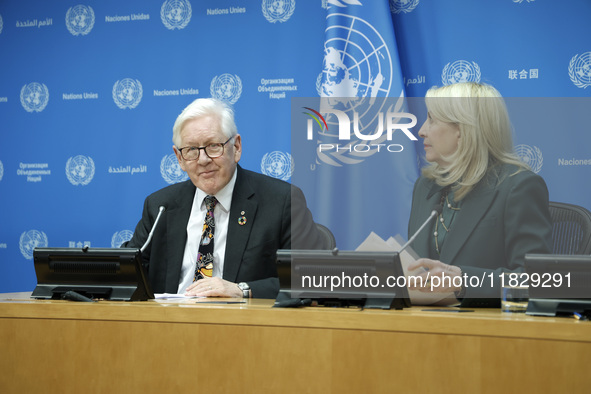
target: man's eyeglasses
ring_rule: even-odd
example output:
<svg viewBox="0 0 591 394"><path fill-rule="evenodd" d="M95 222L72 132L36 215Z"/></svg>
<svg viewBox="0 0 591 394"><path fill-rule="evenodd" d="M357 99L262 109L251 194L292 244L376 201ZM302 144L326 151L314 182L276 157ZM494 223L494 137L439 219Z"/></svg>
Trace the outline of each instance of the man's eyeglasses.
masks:
<svg viewBox="0 0 591 394"><path fill-rule="evenodd" d="M199 159L201 149L204 150L207 156L212 159L222 156L224 153L224 146L234 137L230 137L226 142L222 143L216 143L210 144L204 147L198 147L192 146L180 148L179 151L182 157L186 161L191 161Z"/></svg>

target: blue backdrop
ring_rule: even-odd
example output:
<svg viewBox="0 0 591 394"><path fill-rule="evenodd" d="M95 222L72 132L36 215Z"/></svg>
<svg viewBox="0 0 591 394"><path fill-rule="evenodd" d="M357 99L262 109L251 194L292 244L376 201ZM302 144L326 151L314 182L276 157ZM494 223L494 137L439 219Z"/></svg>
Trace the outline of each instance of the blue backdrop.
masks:
<svg viewBox="0 0 591 394"><path fill-rule="evenodd" d="M299 98L332 98L344 94L362 97L422 97L429 87L466 80L491 83L506 97L532 98L513 107L517 150L548 183L551 199L591 207L589 180L590 168L588 122L564 123L589 112L591 92L591 2L584 0L553 2L542 0L291 0L127 0L75 1L3 0L0 7L0 292L31 291L36 284L31 254L34 246L116 247L129 238L141 214L143 199L151 192L185 178L172 155L172 126L178 113L195 98L214 96L233 104L244 149L241 166L301 185L316 219L332 228L341 249L352 249L373 229L384 237L406 233L412 183L418 177L422 145L404 139L404 151L387 163L376 157L364 157L360 164L340 162L340 167L316 157L309 159L291 155L292 113L302 114ZM371 205L371 217L357 218L350 207L336 204L349 194L353 203L363 199L359 192L369 189L383 201ZM339 182L344 167L357 178ZM347 191L325 186L338 183L351 188ZM556 110L562 106L570 111L567 119Z"/></svg>

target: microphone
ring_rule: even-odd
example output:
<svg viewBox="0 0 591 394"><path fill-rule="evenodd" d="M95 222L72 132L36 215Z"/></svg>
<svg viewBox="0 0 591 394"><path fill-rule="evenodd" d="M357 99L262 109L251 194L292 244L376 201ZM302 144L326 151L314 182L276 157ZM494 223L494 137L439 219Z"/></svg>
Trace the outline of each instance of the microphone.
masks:
<svg viewBox="0 0 591 394"><path fill-rule="evenodd" d="M68 291L63 294L62 294L61 298L64 300L80 301L85 302L95 302L94 300L85 296L74 291Z"/></svg>
<svg viewBox="0 0 591 394"><path fill-rule="evenodd" d="M276 301L273 306L274 307L293 307L291 308L306 306L310 306L312 303L312 299L306 299L294 298L292 299L287 299L280 301Z"/></svg>
<svg viewBox="0 0 591 394"><path fill-rule="evenodd" d="M412 243L419 234L430 221L441 213L443 209L441 205L436 205L433 209L430 215L427 219L421 226L413 235L402 247L399 251L398 253L400 253Z"/></svg>
<svg viewBox="0 0 591 394"><path fill-rule="evenodd" d="M152 237L162 213L166 210L166 206L160 206L159 208L159 212L158 214L151 230L146 241L140 250L143 253L151 241Z"/></svg>

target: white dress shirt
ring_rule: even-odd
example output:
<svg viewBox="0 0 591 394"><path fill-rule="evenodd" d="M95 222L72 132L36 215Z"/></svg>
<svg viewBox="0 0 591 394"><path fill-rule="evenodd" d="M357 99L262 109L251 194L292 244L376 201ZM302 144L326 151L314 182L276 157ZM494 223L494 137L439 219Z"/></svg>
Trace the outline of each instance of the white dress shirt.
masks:
<svg viewBox="0 0 591 394"><path fill-rule="evenodd" d="M191 211L187 227L187 242L185 248L181 271L181 276L178 291L179 294L184 294L187 287L193 282L197 259L199 244L201 239L204 221L207 210L204 201L207 194L198 188L195 194ZM233 191L238 171L234 171L233 176L226 186L219 191L215 196L218 201L214 209L215 228L214 231L214 252L213 277L222 277L228 229L230 209L231 205Z"/></svg>

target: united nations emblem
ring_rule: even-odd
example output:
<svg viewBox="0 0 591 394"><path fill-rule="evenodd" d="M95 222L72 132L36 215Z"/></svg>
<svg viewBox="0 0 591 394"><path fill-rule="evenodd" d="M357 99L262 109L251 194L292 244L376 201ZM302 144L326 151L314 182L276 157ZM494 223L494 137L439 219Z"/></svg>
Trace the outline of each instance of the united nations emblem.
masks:
<svg viewBox="0 0 591 394"><path fill-rule="evenodd" d="M133 109L140 103L143 95L143 90L140 81L136 79L127 78L118 81L114 84L112 93L114 101L119 108L124 109L126 108Z"/></svg>
<svg viewBox="0 0 591 394"><path fill-rule="evenodd" d="M45 233L41 231L35 230L29 230L21 234L19 242L20 251L25 258L29 260L33 259L33 252L36 247L48 247L48 239Z"/></svg>
<svg viewBox="0 0 591 394"><path fill-rule="evenodd" d="M543 158L541 150L537 147L522 144L515 147L515 151L518 157L525 163L530 167L533 172L537 173L541 170L543 162Z"/></svg>
<svg viewBox="0 0 591 394"><path fill-rule="evenodd" d="M591 85L591 52L587 52L580 55L575 55L571 60L568 68L569 76L571 80L577 87L581 88L585 88Z"/></svg>
<svg viewBox="0 0 591 394"><path fill-rule="evenodd" d="M377 29L365 20L354 16L329 14L327 18L326 39L324 46L323 71L315 83L321 97L320 113L325 114L331 110L343 111L353 121L356 112L359 117L360 133L373 134L379 125L379 115L381 111L388 110L386 98L390 96L401 97L405 94L402 90L392 93L393 62L387 44ZM317 149L317 158L319 162L334 166L359 163L376 152L354 152L345 149L325 153ZM319 133L318 144L335 144L339 142L339 122L334 114L328 114L326 118L327 128ZM385 135L372 143L381 144L386 139ZM351 146L360 142L358 138L351 138Z"/></svg>
<svg viewBox="0 0 591 394"><path fill-rule="evenodd" d="M76 186L81 185L83 186L89 184L93 178L95 173L95 166L94 161L90 157L82 155L77 156L69 158L66 164L66 175L71 184Z"/></svg>
<svg viewBox="0 0 591 394"><path fill-rule="evenodd" d="M133 232L129 230L123 230L121 231L115 232L112 237L111 243L111 247L114 248L120 248L123 243L128 241L132 238L133 234Z"/></svg>
<svg viewBox="0 0 591 394"><path fill-rule="evenodd" d="M419 4L419 0L390 0L390 9L392 13L398 14L402 12L404 13L408 13L415 9L418 4Z"/></svg>
<svg viewBox="0 0 591 394"><path fill-rule="evenodd" d="M322 96L323 75L323 73L321 71L316 79L316 85L315 83L316 88L316 91L318 95L318 96Z"/></svg>
<svg viewBox="0 0 591 394"><path fill-rule="evenodd" d="M34 82L27 85L23 86L21 90L20 97L21 103L24 109L28 112L40 112L44 110L48 103L49 97L49 93L48 89L46 85Z"/></svg>
<svg viewBox="0 0 591 394"><path fill-rule="evenodd" d="M0 160L0 181L2 180L4 171L3 163Z"/></svg>
<svg viewBox="0 0 591 394"><path fill-rule="evenodd" d="M66 14L66 26L68 30L71 34L75 36L82 35L87 35L92 29L94 25L95 21L95 15L93 10L90 6L79 5L69 8Z"/></svg>
<svg viewBox="0 0 591 394"><path fill-rule="evenodd" d="M261 161L261 172L266 175L286 181L292 176L294 169L294 162L292 157L288 152L274 151L265 154Z"/></svg>
<svg viewBox="0 0 591 394"><path fill-rule="evenodd" d="M233 105L240 98L242 91L242 82L238 75L234 75L226 73L221 75L220 75L213 78L210 85L210 92L211 96L218 99Z"/></svg>
<svg viewBox="0 0 591 394"><path fill-rule="evenodd" d="M1 14L0 16L0 34L2 33L3 27L3 20Z"/></svg>
<svg viewBox="0 0 591 394"><path fill-rule="evenodd" d="M459 60L452 63L447 63L442 72L442 84L447 85L463 82L480 82L481 76L480 66L475 62L471 62L463 60Z"/></svg>
<svg viewBox="0 0 591 394"><path fill-rule="evenodd" d="M162 5L160 14L162 22L168 30L181 29L186 27L190 21L192 16L192 8L190 2L187 0L166 0Z"/></svg>
<svg viewBox="0 0 591 394"><path fill-rule="evenodd" d="M268 21L272 23L281 22L286 22L292 15L295 9L295 0L262 0L262 12L264 16Z"/></svg>
<svg viewBox="0 0 591 394"><path fill-rule="evenodd" d="M175 154L174 153L169 155L164 156L161 162L160 169L161 175L167 183L172 184L180 182L189 179L188 175L182 170L179 164Z"/></svg>

